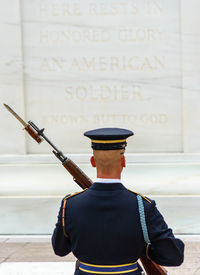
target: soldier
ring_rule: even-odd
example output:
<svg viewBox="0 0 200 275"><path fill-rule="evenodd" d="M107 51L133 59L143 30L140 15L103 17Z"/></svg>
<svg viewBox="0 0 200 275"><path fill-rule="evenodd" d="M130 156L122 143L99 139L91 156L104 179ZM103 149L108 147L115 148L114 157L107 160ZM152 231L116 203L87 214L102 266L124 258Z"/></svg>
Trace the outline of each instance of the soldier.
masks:
<svg viewBox="0 0 200 275"><path fill-rule="evenodd" d="M123 274L136 275L141 274L141 269L138 263L138 259L142 256L146 256L162 266L179 266L183 261L184 245L182 241L174 237L171 229L169 229L162 216L156 207L155 201L140 195L143 202L150 244L146 244L143 234L138 206L137 193L126 188L121 182L121 173L125 165L125 158L124 153L126 145L126 139L131 136L133 132L125 129L115 128L102 128L89 131L83 134L91 139L93 151L93 155L90 160L93 167L96 167L97 173L97 178L91 187L79 193L67 196L63 199L58 217L58 221L52 237L52 244L55 254L63 257L72 251L79 263L76 268L75 275L104 274ZM64 228L62 225L62 215L64 220Z"/></svg>

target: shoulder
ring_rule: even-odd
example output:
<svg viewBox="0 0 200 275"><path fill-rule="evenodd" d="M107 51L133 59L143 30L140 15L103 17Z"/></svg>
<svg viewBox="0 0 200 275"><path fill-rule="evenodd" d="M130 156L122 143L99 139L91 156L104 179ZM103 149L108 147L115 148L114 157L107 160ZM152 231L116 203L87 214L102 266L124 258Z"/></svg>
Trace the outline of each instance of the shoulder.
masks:
<svg viewBox="0 0 200 275"><path fill-rule="evenodd" d="M128 191L132 192L136 197L140 197L140 199L138 201L138 208L140 209L144 207L145 217L146 215L147 220L154 218L161 215L156 206L156 204L155 200L153 200L139 193L135 192L131 190ZM141 199L142 197L142 201ZM144 203L141 203L142 202Z"/></svg>
<svg viewBox="0 0 200 275"><path fill-rule="evenodd" d="M156 202L148 197L145 196L137 192L133 191L129 189L127 190L132 193L137 198L138 202L139 205L139 201L138 197L141 198L142 198L143 206L144 204L145 211L150 212L154 211L153 210L156 206Z"/></svg>
<svg viewBox="0 0 200 275"><path fill-rule="evenodd" d="M145 203L147 202L148 204L152 204L154 201L147 197L137 192L133 191L129 189L126 189L137 197L138 196L142 198Z"/></svg>
<svg viewBox="0 0 200 275"><path fill-rule="evenodd" d="M85 189L80 192L74 192L76 193L66 195L63 199L63 203L64 202L68 200L71 199L71 198L76 196L77 197L78 196L87 190L87 188Z"/></svg>
<svg viewBox="0 0 200 275"><path fill-rule="evenodd" d="M78 192L71 194L66 195L62 200L61 207L61 208L63 212L63 217L65 214L65 209L67 204L68 206L69 201L71 201L71 198L77 197L81 194L87 190L87 188L85 189L80 192Z"/></svg>

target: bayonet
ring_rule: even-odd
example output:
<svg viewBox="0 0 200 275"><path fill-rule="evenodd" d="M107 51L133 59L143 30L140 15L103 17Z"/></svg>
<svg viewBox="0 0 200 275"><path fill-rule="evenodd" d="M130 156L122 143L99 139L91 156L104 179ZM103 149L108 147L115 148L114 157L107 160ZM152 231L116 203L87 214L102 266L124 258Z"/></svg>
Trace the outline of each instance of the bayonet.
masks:
<svg viewBox="0 0 200 275"><path fill-rule="evenodd" d="M40 143L44 140L41 138L40 138L39 134L34 129L29 122L27 123L9 106L6 104L4 104L4 105L9 112L23 125L25 130L39 143Z"/></svg>
<svg viewBox="0 0 200 275"><path fill-rule="evenodd" d="M15 116L18 120L19 122L20 120L20 122L25 128L29 125L14 111L14 110L6 104L4 104L4 105L11 114Z"/></svg>

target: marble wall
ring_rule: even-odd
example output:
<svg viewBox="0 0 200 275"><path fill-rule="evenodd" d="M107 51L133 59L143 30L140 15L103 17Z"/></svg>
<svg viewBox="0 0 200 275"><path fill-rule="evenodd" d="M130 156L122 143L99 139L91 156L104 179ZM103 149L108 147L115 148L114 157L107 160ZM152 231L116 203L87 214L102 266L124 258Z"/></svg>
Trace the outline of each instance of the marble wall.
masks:
<svg viewBox="0 0 200 275"><path fill-rule="evenodd" d="M24 116L32 119L48 129L49 134L53 136L63 146L64 150L73 153L88 153L88 142L82 138L82 132L92 128L107 126L131 128L137 134L130 142L130 152L183 152L182 119L181 60L181 25L180 0L166 1L147 0L129 1L114 0L106 1L89 0L83 1L63 1L53 0L43 1L35 0L33 1L21 1L21 6L16 11L21 8L20 19L21 39L24 85L24 101L25 105ZM27 153L45 153L49 152L47 147L38 145L27 139ZM21 111L18 105L14 104L15 109Z"/></svg>
<svg viewBox="0 0 200 275"><path fill-rule="evenodd" d="M65 152L69 153L91 178L96 177L88 164L88 159L91 152L89 140L82 135L85 130L101 127L124 127L134 131L136 135L128 140L127 157L128 163L124 178L127 186L140 192L158 197L161 207L170 221L170 211L165 211L166 204L172 200L174 207L180 209L187 198L194 201L188 211L199 205L200 193L198 185L200 177L199 171L200 157L200 124L198 119L200 115L200 39L199 18L200 2L196 0L77 0L73 1L65 0L0 0L0 88L0 102L9 104L27 121L31 119L40 127L45 127L47 136ZM50 204L45 204L47 213L57 206L58 200L54 198L76 190L73 184L65 185L71 179L69 175L64 176L65 171L47 156L51 150L45 142L39 145L22 131L22 126L1 105L0 110L0 130L1 134L0 151L1 190L0 203L4 208L0 213L5 226L0 233L14 233L9 230L9 222L3 213L7 211L16 221L16 233L31 233L27 226L21 222L24 211L34 216L34 207L26 208L27 199L30 198L41 205L46 201L45 196L50 196ZM177 210L172 221L178 232L195 233L200 232L200 224L196 224L195 228L191 229L195 219L195 214L190 221L190 227ZM41 226L32 232L47 233L51 225L41 217L33 218ZM180 216L182 225L174 223ZM20 216L16 216L15 207L17 207ZM4 204L6 197L8 201Z"/></svg>
<svg viewBox="0 0 200 275"><path fill-rule="evenodd" d="M84 153L89 152L89 142L81 136L84 131L93 128L108 126L129 128L135 132L135 137L129 140L129 152L145 153L200 152L200 127L198 122L199 110L199 43L198 14L194 15L198 9L199 2L193 0L189 7L187 1L173 0L168 1L148 0L123 1L119 0L99 1L95 0L77 1L40 0L25 1L12 1L12 8L9 2L0 1L2 17L0 26L1 36L5 38L1 44L0 91L1 98L28 120L31 119L47 129L48 133L69 153ZM17 125L1 107L1 128L6 145L0 145L0 153L49 153L47 145L39 146L29 138L25 140L24 133L19 132ZM17 146L10 134L10 127L17 139Z"/></svg>

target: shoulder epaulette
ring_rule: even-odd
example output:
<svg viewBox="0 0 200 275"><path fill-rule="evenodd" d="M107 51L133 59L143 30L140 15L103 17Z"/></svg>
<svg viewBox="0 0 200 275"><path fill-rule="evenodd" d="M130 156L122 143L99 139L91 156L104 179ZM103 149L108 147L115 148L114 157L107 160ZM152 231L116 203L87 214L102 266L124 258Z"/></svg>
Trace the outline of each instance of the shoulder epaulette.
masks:
<svg viewBox="0 0 200 275"><path fill-rule="evenodd" d="M70 195L67 195L63 200L62 215L62 224L64 235L67 236L65 229L65 211L67 200L68 199L77 195L78 195L83 192L87 190L87 188L83 190L84 191L74 193Z"/></svg>
<svg viewBox="0 0 200 275"><path fill-rule="evenodd" d="M87 188L85 188L85 189L79 192L76 192L72 194L68 195L66 197L65 196L63 200L65 201L66 200L69 198L73 197L87 190Z"/></svg>
<svg viewBox="0 0 200 275"><path fill-rule="evenodd" d="M141 194L136 192L129 189L128 188L129 191L135 194L140 196L148 202L151 203L151 201L145 197L145 196Z"/></svg>

